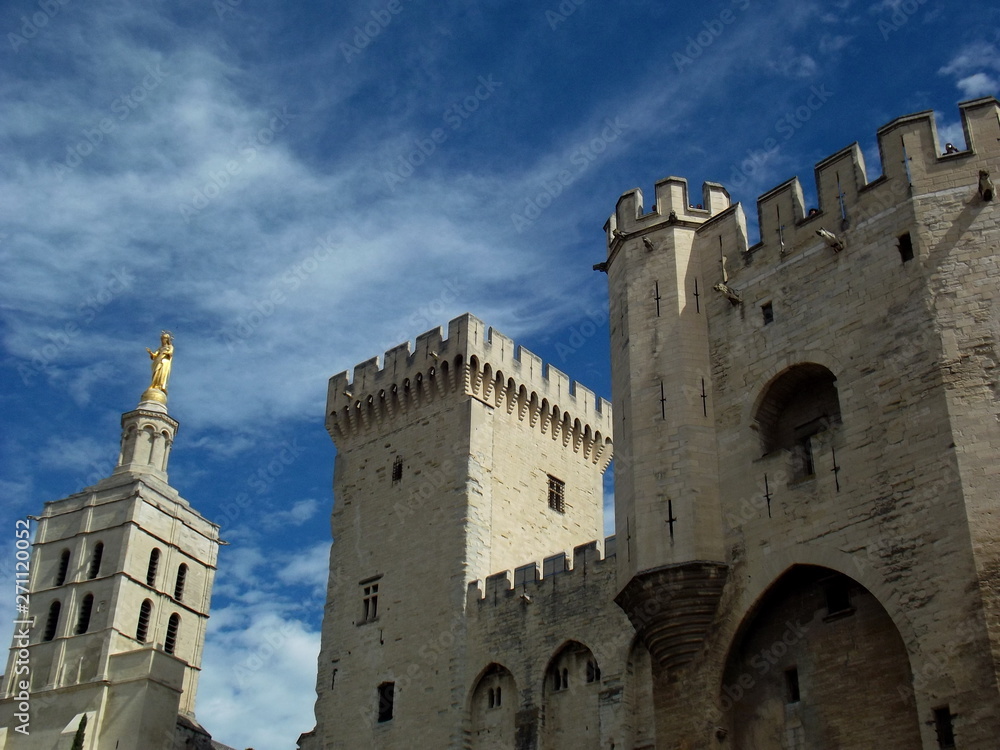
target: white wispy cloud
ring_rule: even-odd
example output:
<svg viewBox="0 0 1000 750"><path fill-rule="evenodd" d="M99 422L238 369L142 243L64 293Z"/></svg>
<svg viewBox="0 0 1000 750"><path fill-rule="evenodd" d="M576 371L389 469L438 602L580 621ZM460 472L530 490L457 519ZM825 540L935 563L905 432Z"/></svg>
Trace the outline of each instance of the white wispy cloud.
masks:
<svg viewBox="0 0 1000 750"><path fill-rule="evenodd" d="M971 98L997 94L1000 89L1000 51L994 43L983 40L978 40L962 46L946 64L939 69L939 74L951 77L964 97Z"/></svg>
<svg viewBox="0 0 1000 750"><path fill-rule="evenodd" d="M1000 88L997 78L986 73L980 72L960 79L956 81L956 86L962 91L963 96L971 98L996 94Z"/></svg>
<svg viewBox="0 0 1000 750"><path fill-rule="evenodd" d="M264 549L255 530L245 527L229 535L233 543L223 551L214 596L216 602L224 602L212 608L196 711L201 721L217 740L234 746L273 750L290 747L296 737L314 725L312 708L315 697L316 660L319 649L319 637L313 614L323 608L329 561L330 543L314 544L298 551L278 553ZM292 513L313 515L313 502L306 500L293 506ZM267 722L258 722L257 716L267 716Z"/></svg>
<svg viewBox="0 0 1000 750"><path fill-rule="evenodd" d="M303 621L269 612L256 613L243 627L215 633L206 643L197 714L200 720L218 741L238 747L253 747L259 750L278 750L292 747L299 734L314 727L314 715L316 662L319 650L319 633L311 630ZM213 616L212 627L219 631L219 623L227 614L222 612Z"/></svg>

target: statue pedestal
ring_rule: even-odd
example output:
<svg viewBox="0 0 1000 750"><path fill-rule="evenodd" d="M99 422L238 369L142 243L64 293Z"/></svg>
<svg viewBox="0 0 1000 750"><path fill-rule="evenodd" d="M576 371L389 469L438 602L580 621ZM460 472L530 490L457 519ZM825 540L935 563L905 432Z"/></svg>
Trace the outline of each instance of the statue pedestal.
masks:
<svg viewBox="0 0 1000 750"><path fill-rule="evenodd" d="M144 408L155 411L160 411L166 414L166 409L167 397L165 392L157 388L150 387L144 392L140 398L139 408Z"/></svg>

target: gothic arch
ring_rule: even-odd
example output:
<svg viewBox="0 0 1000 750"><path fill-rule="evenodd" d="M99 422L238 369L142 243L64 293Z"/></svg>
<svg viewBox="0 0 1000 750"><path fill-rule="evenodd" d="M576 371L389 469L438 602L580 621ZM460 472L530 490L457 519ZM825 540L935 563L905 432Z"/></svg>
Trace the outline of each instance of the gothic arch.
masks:
<svg viewBox="0 0 1000 750"><path fill-rule="evenodd" d="M571 640L566 642L556 651L545 669L542 688L542 707L541 750L554 750L567 747L577 750L599 750L601 734L600 729L599 696L601 681L601 670L596 658L590 649L579 641Z"/></svg>
<svg viewBox="0 0 1000 750"><path fill-rule="evenodd" d="M870 748L873 742L872 727L878 727L877 744L884 750L900 750L921 745L915 705L900 700L912 686L912 674L905 640L879 599L857 580L824 566L799 564L786 569L752 605L732 638L717 698L733 750L767 747L837 747L847 750ZM887 713L883 707L890 702L900 709Z"/></svg>
<svg viewBox="0 0 1000 750"><path fill-rule="evenodd" d="M769 381L759 394L754 407L753 417L761 442L762 453L767 454L779 450L793 450L801 439L839 423L841 414L839 393L836 384L837 378L827 367L813 362L802 362L787 368Z"/></svg>
<svg viewBox="0 0 1000 750"><path fill-rule="evenodd" d="M468 707L470 734L469 750L504 750L515 746L516 724L516 715L518 708L518 694L516 682L510 670L497 663L491 663L480 672L469 694Z"/></svg>
<svg viewBox="0 0 1000 750"><path fill-rule="evenodd" d="M834 373L843 373L845 369L843 364L827 352L816 350L807 350L796 353L791 353L790 357L784 358L777 364L763 373L749 392L758 394L757 399L745 401L741 420L741 424L755 427L754 418L759 408L761 400L766 392L769 384L773 383L778 377L797 365L807 363L818 365Z"/></svg>

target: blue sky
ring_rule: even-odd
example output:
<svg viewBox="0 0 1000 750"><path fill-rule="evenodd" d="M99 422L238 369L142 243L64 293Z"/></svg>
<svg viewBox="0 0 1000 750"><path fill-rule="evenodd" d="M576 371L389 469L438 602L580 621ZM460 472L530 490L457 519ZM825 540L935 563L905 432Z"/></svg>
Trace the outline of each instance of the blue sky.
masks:
<svg viewBox="0 0 1000 750"><path fill-rule="evenodd" d="M814 163L854 141L862 144L871 180L879 174L875 129L898 116L933 108L942 140L964 147L956 102L998 92L1000 11L993 2L749 0L692 3L574 0L535 3L390 0L328 4L225 0L165 3L94 0L7 0L0 11L0 366L4 423L0 451L4 526L10 530L0 570L10 572L14 521L107 475L117 455L119 414L134 407L149 378L145 346L155 347L162 327L177 337L169 410L182 423L170 467L171 482L207 517L223 524L224 538L197 715L219 740L238 747L288 748L311 726L315 668L327 564L333 447L322 425L327 378L468 310L609 399L605 277L590 268L604 257L602 226L622 192L670 175L722 182L753 218L755 196L798 174L809 201Z"/></svg>

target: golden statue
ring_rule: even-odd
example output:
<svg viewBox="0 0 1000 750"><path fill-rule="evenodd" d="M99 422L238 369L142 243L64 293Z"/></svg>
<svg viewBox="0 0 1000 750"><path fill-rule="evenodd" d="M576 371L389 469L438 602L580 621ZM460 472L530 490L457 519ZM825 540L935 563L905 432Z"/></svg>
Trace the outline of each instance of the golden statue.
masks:
<svg viewBox="0 0 1000 750"><path fill-rule="evenodd" d="M150 386L142 396L142 400L152 400L162 403L166 402L167 385L170 375L174 350L172 335L169 331L162 331L160 339L160 347L156 350L146 349L152 361L151 366L152 375Z"/></svg>

